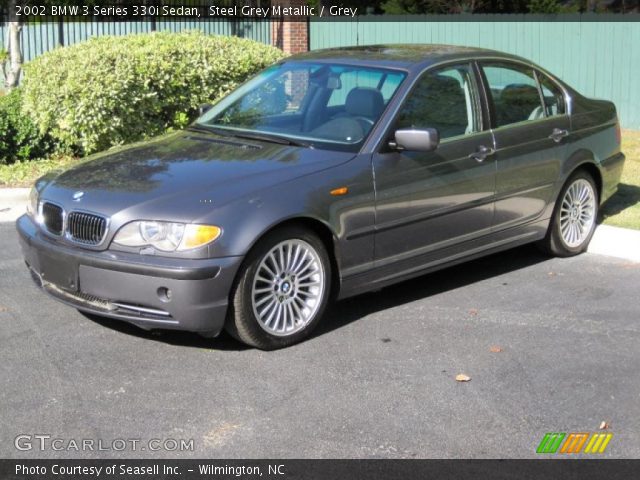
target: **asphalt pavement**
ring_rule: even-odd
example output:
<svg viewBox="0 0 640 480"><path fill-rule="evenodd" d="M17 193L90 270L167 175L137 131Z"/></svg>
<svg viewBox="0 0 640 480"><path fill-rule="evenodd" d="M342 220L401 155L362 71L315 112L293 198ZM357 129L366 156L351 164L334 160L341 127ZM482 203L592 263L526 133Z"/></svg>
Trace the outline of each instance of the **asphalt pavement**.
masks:
<svg viewBox="0 0 640 480"><path fill-rule="evenodd" d="M225 335L210 341L188 333L146 332L116 321L86 316L48 297L34 286L21 258L13 224L0 223L0 458L161 458L170 457L259 458L486 458L537 457L535 450L546 432L597 432L604 420L613 436L603 457L640 457L640 264L591 254L568 259L549 259L530 247L519 248L335 304L312 339L288 349L268 353L244 347ZM181 443L188 451L151 451L150 439L155 447L173 448ZM100 442L101 450L82 447L82 440ZM454 379L461 372L472 379L462 384ZM50 448L53 437L59 450Z"/></svg>

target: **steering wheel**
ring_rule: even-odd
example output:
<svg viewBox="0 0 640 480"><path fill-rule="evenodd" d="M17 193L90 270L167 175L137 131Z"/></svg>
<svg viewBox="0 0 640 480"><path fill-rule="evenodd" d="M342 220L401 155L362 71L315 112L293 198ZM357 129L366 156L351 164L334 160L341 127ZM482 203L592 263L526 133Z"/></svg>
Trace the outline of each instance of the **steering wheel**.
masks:
<svg viewBox="0 0 640 480"><path fill-rule="evenodd" d="M372 128L375 122L369 118L362 116L353 116L352 118L363 124L368 127L368 129Z"/></svg>

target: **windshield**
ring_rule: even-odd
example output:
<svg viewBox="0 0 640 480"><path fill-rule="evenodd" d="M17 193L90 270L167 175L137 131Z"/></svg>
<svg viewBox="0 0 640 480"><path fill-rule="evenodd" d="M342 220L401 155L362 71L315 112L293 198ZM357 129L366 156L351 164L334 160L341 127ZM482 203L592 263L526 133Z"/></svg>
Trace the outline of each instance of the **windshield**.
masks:
<svg viewBox="0 0 640 480"><path fill-rule="evenodd" d="M209 128L224 134L277 141L323 149L355 152L359 149L407 74L400 71L353 66L299 62L287 62L266 69L216 104L213 108L196 121L196 126Z"/></svg>

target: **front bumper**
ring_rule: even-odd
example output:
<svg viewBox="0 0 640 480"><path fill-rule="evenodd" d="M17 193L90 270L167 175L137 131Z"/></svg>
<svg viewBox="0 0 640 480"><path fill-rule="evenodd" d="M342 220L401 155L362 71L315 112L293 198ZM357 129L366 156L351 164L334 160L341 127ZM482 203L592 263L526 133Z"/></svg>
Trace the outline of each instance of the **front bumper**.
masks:
<svg viewBox="0 0 640 480"><path fill-rule="evenodd" d="M35 281L43 289L57 299L82 311L125 321L146 329L162 328L184 330L215 336L222 330L226 315L229 293L242 257L230 257L200 260L159 257L109 251L91 251L58 243L43 234L28 215L22 215L16 223L23 255ZM168 289L171 293L170 298L165 294Z"/></svg>

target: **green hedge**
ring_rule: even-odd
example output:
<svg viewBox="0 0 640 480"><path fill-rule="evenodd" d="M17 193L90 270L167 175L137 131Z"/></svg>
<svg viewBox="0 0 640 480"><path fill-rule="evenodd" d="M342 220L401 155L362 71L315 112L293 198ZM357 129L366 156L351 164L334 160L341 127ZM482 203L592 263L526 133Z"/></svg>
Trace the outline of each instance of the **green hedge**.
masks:
<svg viewBox="0 0 640 480"><path fill-rule="evenodd" d="M29 117L22 113L22 94L21 89L16 89L5 96L0 96L0 164L9 164L19 161L46 156L54 150L54 141L49 135L43 135Z"/></svg>
<svg viewBox="0 0 640 480"><path fill-rule="evenodd" d="M23 86L25 107L42 132L48 132L63 145L87 154L161 133L168 129L183 127L195 117L199 105L213 102L250 76L281 58L283 54L280 50L251 40L224 36L207 36L199 32L158 33L111 37L97 37L86 42L48 52L26 65Z"/></svg>

